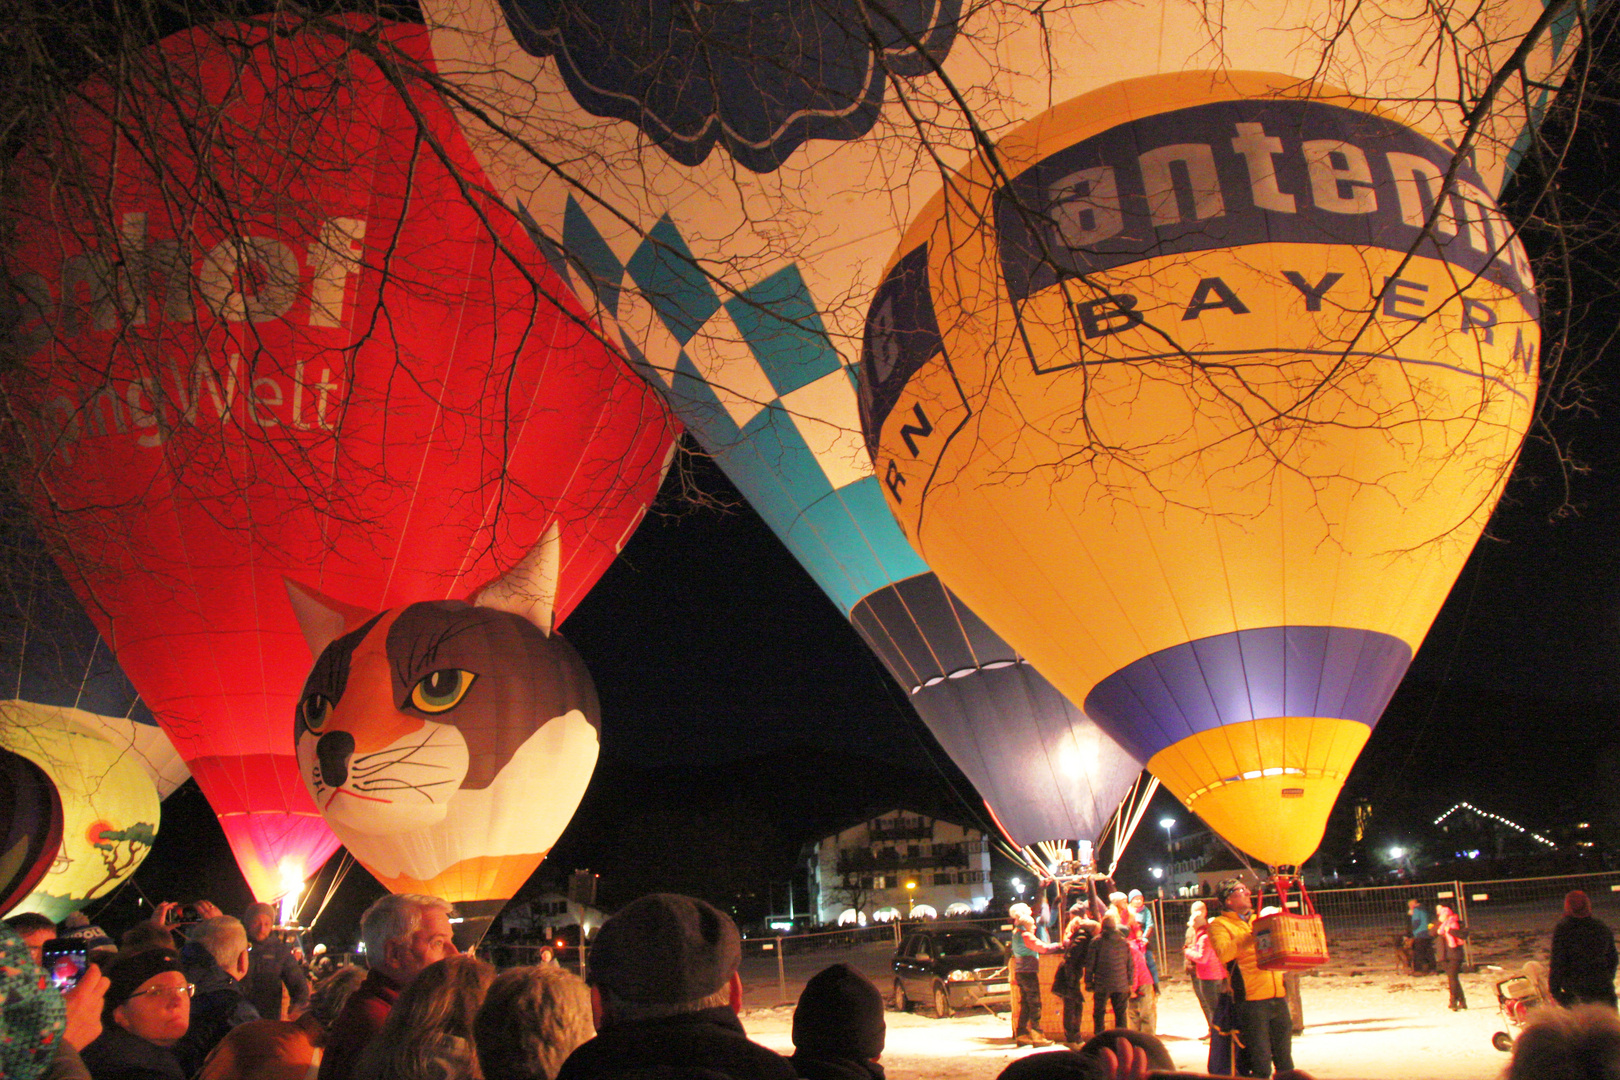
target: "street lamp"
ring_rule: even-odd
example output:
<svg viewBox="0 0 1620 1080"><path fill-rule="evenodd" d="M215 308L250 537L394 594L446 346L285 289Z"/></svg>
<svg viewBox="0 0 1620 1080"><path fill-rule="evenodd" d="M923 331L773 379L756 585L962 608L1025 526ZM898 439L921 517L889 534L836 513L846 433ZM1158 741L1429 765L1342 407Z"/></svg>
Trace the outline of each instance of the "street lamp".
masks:
<svg viewBox="0 0 1620 1080"><path fill-rule="evenodd" d="M1011 883L1019 897L1022 898L1024 887L1023 881L1019 878L1015 878L1011 879Z"/></svg>
<svg viewBox="0 0 1620 1080"><path fill-rule="evenodd" d="M1160 819L1159 823L1166 833L1166 851L1172 873L1175 861L1172 845L1173 839L1173 831L1178 821L1172 817L1166 816Z"/></svg>
<svg viewBox="0 0 1620 1080"><path fill-rule="evenodd" d="M914 880L906 880L905 885L908 895L908 919L914 917L915 901L915 891L918 883Z"/></svg>

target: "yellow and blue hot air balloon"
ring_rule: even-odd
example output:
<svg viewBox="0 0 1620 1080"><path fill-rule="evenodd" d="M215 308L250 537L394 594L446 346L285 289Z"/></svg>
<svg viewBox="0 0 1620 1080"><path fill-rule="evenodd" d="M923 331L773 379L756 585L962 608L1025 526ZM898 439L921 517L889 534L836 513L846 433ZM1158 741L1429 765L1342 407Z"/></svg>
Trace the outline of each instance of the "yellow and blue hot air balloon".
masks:
<svg viewBox="0 0 1620 1080"><path fill-rule="evenodd" d="M1199 72L1129 81L1067 102L999 141L994 159L962 169L917 218L871 308L864 400L869 443L891 509L941 574L1214 829L1272 865L1301 864L1315 849L1337 793L1496 503L1530 419L1536 386L1538 308L1524 253L1471 165L1437 140L1347 93L1273 74Z"/></svg>

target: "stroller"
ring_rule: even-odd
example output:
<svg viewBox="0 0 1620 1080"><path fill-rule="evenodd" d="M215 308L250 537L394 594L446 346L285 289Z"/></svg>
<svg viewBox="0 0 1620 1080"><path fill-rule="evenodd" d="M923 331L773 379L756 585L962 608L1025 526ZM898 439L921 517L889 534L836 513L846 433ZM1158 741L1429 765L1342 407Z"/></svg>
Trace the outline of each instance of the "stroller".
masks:
<svg viewBox="0 0 1620 1080"><path fill-rule="evenodd" d="M1515 1039L1510 1032L1525 1025L1531 1012L1549 1000L1544 966L1535 960L1525 963L1522 974L1507 976L1496 981L1495 989L1499 1012L1509 1030L1495 1032L1492 1037L1492 1044L1498 1051L1511 1052Z"/></svg>

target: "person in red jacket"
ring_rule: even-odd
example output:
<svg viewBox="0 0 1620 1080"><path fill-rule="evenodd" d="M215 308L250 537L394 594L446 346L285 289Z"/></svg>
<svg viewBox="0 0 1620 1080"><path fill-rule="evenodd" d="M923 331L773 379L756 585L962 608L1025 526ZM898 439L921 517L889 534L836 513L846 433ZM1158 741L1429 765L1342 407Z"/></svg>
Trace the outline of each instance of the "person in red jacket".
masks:
<svg viewBox="0 0 1620 1080"><path fill-rule="evenodd" d="M437 897L413 894L385 895L366 910L361 920L361 935L370 967L369 975L344 1005L331 1027L317 1080L351 1080L363 1050L380 1033L398 996L421 971L440 960L458 954L451 931L452 905Z"/></svg>
<svg viewBox="0 0 1620 1080"><path fill-rule="evenodd" d="M1452 1011L1467 1010L1466 1001L1459 974L1464 959L1463 932L1460 921L1452 909L1443 904L1436 907L1437 925L1435 935L1439 960L1448 977L1450 1000L1449 1006Z"/></svg>

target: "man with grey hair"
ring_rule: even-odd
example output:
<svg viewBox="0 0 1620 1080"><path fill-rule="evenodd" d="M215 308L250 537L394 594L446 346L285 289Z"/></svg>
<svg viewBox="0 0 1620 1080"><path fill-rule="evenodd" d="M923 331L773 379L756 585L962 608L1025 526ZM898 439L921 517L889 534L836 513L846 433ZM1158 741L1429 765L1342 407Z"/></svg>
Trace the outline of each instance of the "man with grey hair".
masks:
<svg viewBox="0 0 1620 1080"><path fill-rule="evenodd" d="M631 903L603 923L591 953L588 979L598 1035L575 1050L557 1074L557 1080L604 1080L632 1073L693 1073L736 1080L788 1080L796 1075L789 1060L749 1040L737 1017L742 1001L740 932L729 916L702 900L674 894L650 894Z"/></svg>
<svg viewBox="0 0 1620 1080"><path fill-rule="evenodd" d="M361 941L370 970L366 979L347 1001L329 1031L318 1080L351 1080L363 1051L383 1027L398 996L421 971L440 960L458 954L451 930L452 905L439 897L417 894L390 894L373 903L361 917Z"/></svg>
<svg viewBox="0 0 1620 1080"><path fill-rule="evenodd" d="M301 964L288 943L274 932L277 911L270 903L251 904L244 913L243 921L251 947L249 972L244 982L247 995L263 1018L282 1019L283 987L287 990L288 1012L295 1013L304 1008L310 997L310 986Z"/></svg>
<svg viewBox="0 0 1620 1080"><path fill-rule="evenodd" d="M191 1007L190 1024L185 1035L172 1049L188 1076L195 1073L215 1047L235 1026L260 1018L258 1012L248 1000L240 980L246 976L249 965L248 939L242 923L234 917L219 915L194 924L180 953L180 960L187 980L195 986Z"/></svg>

